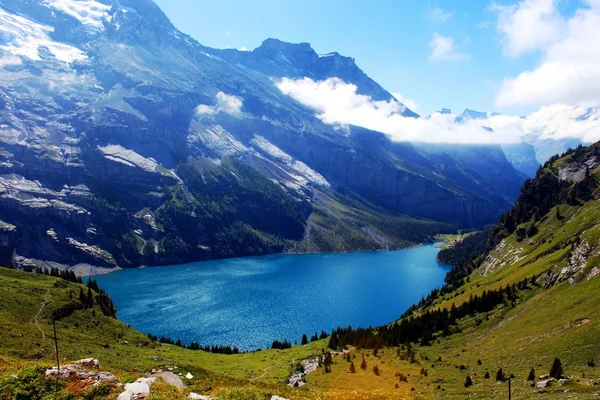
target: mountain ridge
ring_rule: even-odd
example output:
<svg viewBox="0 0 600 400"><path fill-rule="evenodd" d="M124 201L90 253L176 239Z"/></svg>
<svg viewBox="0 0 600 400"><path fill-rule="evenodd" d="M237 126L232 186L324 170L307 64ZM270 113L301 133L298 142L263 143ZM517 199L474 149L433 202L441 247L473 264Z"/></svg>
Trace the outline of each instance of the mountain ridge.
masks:
<svg viewBox="0 0 600 400"><path fill-rule="evenodd" d="M11 260L24 267L44 260L69 265L84 262L108 267L164 264L224 256L211 243L236 231L260 243L252 249L239 249L235 255L263 254L293 248L297 237L289 232L274 231L255 220L249 224L239 211L245 205L228 202L230 198L245 198L256 207L272 207L262 202L282 198L305 214L315 207L335 214L335 210L318 201L340 195L360 198L360 218L336 233L325 234L337 243L346 243L342 249L325 243L322 250L335 248L343 251L382 248L417 244L400 231L383 246L376 238L385 235L380 224L382 214L430 227L426 240L450 224L469 228L492 222L510 206L524 177L515 171L494 146L480 148L477 158L467 149L463 160L406 143L395 143L383 134L352 126L341 128L323 123L312 110L283 94L273 83L273 76L229 62L176 29L152 1L94 2L97 11L86 18L72 16L73 0L38 3L7 0L1 5L0 29L19 28L22 36L6 35L1 44L2 54L11 60L0 77L1 116L4 122L0 137L0 220L13 227L2 254L17 253ZM339 56L319 57L309 46L299 45L315 63L325 63L320 77L347 72L361 92L394 101L390 94L365 75L351 59ZM189 187L191 182L207 191L227 186L230 191L206 202L195 197ZM238 181L229 179L235 168L223 159L235 159L257 171ZM187 163L194 163L196 172L185 181L178 170ZM295 50L299 46L268 40L266 45ZM483 172L478 156L493 153ZM360 246L339 236L361 236ZM260 187L251 197L243 197L253 187ZM299 222L307 232L310 217ZM274 57L274 65L291 65ZM363 234L369 230L378 233L372 238ZM319 190L329 192L327 196L314 195ZM298 65L303 72L314 67ZM241 57L253 57L252 53L239 53ZM23 18L28 12L40 17ZM310 243L307 248L321 250Z"/></svg>

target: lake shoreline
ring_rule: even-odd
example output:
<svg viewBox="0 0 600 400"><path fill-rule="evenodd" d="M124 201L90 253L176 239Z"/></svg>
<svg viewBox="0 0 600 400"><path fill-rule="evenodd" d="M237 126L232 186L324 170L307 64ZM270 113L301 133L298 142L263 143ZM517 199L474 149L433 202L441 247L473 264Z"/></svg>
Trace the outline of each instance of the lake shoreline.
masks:
<svg viewBox="0 0 600 400"><path fill-rule="evenodd" d="M100 286L107 291L117 306L118 319L140 331L181 340L188 344L192 341L206 345L216 344L237 347L244 351L269 347L273 340L300 341L302 334L311 335L322 330L329 331L340 326L380 326L398 319L404 310L441 285L450 267L435 261L438 250L433 243L400 250L303 254L272 254L264 256L227 259L149 268L133 268L95 278Z"/></svg>
<svg viewBox="0 0 600 400"><path fill-rule="evenodd" d="M84 278L90 278L101 275L111 274L126 270L130 270L152 268L160 268L170 266L176 266L193 264L206 262L228 260L260 258L275 256L293 255L300 256L306 255L347 254L356 254L371 253L390 252L408 250L430 245L436 245L442 242L435 241L417 244L411 246L388 249L367 250L322 252L289 252L271 253L253 256L242 256L223 258L218 258L199 260L178 264L156 265L142 265L134 267L119 267L111 268L94 266L87 264L79 264L73 267L65 266L62 269L72 270L78 276ZM86 265L85 269L79 268L79 265ZM92 273L81 273L81 271L88 271Z"/></svg>

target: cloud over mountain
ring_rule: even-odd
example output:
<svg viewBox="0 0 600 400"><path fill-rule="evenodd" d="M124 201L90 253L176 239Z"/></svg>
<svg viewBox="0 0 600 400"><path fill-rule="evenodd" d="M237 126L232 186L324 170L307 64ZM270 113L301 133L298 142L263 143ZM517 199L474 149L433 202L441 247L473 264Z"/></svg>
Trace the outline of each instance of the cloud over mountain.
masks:
<svg viewBox="0 0 600 400"><path fill-rule="evenodd" d="M456 122L456 115L435 113L429 118L402 117L403 105L395 101L374 101L369 97L357 93L357 87L336 78L332 78L322 81L315 81L309 78L295 79L283 78L276 83L280 90L305 105L315 109L319 118L327 124L354 125L385 133L395 141L406 141L440 143L510 143L519 142L525 137L533 137L541 139L560 139L574 136L588 143L600 139L600 109L592 107L560 105L545 106L536 112L524 117L494 114L482 119L466 119L460 123Z"/></svg>

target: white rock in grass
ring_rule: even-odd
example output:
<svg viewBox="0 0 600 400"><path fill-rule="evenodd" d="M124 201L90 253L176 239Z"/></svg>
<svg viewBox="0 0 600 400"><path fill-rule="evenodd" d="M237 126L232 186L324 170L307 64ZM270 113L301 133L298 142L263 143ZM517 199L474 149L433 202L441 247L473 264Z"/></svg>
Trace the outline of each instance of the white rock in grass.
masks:
<svg viewBox="0 0 600 400"><path fill-rule="evenodd" d="M186 379L190 380L194 377L193 376L192 374L188 372L185 377L186 377Z"/></svg>

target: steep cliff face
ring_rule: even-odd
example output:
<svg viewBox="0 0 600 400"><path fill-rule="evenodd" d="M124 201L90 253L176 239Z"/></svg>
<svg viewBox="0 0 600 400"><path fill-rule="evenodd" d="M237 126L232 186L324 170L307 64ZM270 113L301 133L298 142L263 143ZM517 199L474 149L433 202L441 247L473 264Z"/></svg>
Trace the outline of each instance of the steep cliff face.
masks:
<svg viewBox="0 0 600 400"><path fill-rule="evenodd" d="M494 229L481 267L482 275L492 274L504 268L526 267L535 269L536 274L541 274L546 286L550 287L566 281L573 285L585 279L591 279L596 276L600 253L600 231L597 223L600 212L599 204L600 192L600 145L597 143L588 147L580 147L565 154L561 157L556 156L550 159L532 180L527 181L513 209L502 217Z"/></svg>
<svg viewBox="0 0 600 400"><path fill-rule="evenodd" d="M380 100L392 100L392 96L357 67L354 60L334 53L320 57L306 44L293 45L270 39L253 52L208 49L175 28L151 0L89 1L83 11L81 1L30 1L4 0L0 6L0 69L0 173L3 185L1 219L16 228L10 246L26 258L57 261L62 263L91 262L122 266L163 263L242 254L259 254L293 248L313 209L323 196L315 196L315 190L356 195L389 215L405 214L470 227L493 222L509 205L522 181L510 167L506 176L498 173L507 161L492 147L477 150L493 162L483 165L464 157L471 149L431 151L408 144L391 143L384 135L352 127L342 131L320 121L314 112L284 94L273 84L273 77L311 77L318 80L334 76L357 85L359 92ZM303 215L289 230L273 232L273 227L243 218L244 203L233 203L232 198L244 199L251 192L253 197L252 207L265 207L277 198L290 205L290 215ZM242 177L225 160L235 160L255 172ZM191 163L198 172L193 183L181 174L182 167ZM222 190L210 200L192 189L202 181L206 191ZM236 234L253 244L247 248L230 245ZM379 230L364 221L353 229ZM218 215L217 219L203 219L202 215ZM405 116L417 116L406 108Z"/></svg>

